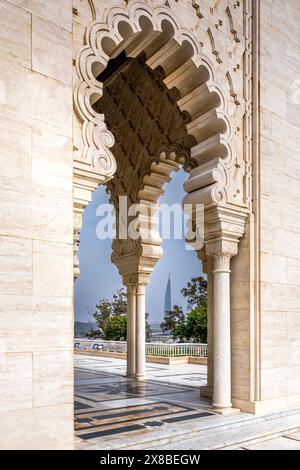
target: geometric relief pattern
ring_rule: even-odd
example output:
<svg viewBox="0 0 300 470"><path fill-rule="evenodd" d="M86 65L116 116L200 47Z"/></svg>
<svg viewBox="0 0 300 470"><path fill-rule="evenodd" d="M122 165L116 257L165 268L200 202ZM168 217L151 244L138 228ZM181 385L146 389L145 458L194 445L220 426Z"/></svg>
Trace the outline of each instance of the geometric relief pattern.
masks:
<svg viewBox="0 0 300 470"><path fill-rule="evenodd" d="M118 198L123 195L128 197L130 203L138 203L142 200L151 204L156 203L163 190L164 183L170 181L170 175L173 170L177 171L181 162L187 170L198 165L190 156L190 149L195 143L195 138L188 134L186 126L190 120L189 114L180 110L177 104L179 93L175 87L169 90L163 81L165 77L164 70L160 67L153 70L145 64L146 57L143 53L135 59L129 59L122 53L121 57L113 60L110 73L110 65L98 78L103 84L103 97L93 106L97 112L105 114L106 124L114 136L115 143L111 150L116 160L117 168L113 178L107 184L107 191L118 215ZM121 255L135 255L142 251L142 240L135 241L129 240L124 241L116 239L113 243L113 259L116 264ZM118 232L118 216L117 218L117 234Z"/></svg>
<svg viewBox="0 0 300 470"><path fill-rule="evenodd" d="M143 177L151 172L151 165L157 158L159 150L166 144L177 144L186 149L188 154L190 149L195 143L195 139L187 133L186 126L190 119L189 115L180 111L177 105L179 94L176 88L169 90L163 82L165 75L164 71L160 67L153 71L145 64L146 56L142 55L135 59L127 58L121 67L103 82L103 96L94 106L97 111L104 114L108 128L113 134L115 138L115 144L111 149L117 161L117 169L113 179L107 184L108 190L112 197L112 202L116 205L118 200L113 198L118 195L127 195L131 203L138 202L138 193L142 185Z"/></svg>
<svg viewBox="0 0 300 470"><path fill-rule="evenodd" d="M245 45L244 31L240 32L235 23L235 10L242 11L239 1L233 5L227 1L211 2L214 6L207 8L208 1L200 9L202 18L195 14L195 9L191 7L190 18L195 17L196 23L188 29L183 26L172 10L176 8L176 2L169 2L162 7L159 1L152 6L146 2L131 0L127 7L115 6L103 11L104 19L93 22L86 30L86 44L77 55L76 68L79 79L75 87L74 95L77 112L83 122L84 155L91 160L97 156L99 162L108 165L114 158L112 148L116 137L107 128L105 113L98 113L93 104L103 96L103 85L96 79L106 68L110 59L116 57L123 52L129 57L136 58L143 52L146 57L146 64L154 70L160 67L164 70L164 82L169 89L176 87L180 96L178 103L180 109L189 113L191 120L187 126L188 133L194 137L196 142L192 149L192 155L199 165L199 171L195 171L191 177L192 183L187 188L196 194L199 203L245 206L246 196L244 189L245 169L243 141L243 118L246 108L243 93L244 87L243 76L240 72ZM234 47L230 51L231 57L223 57L224 52L228 53L228 46L224 47L224 40ZM206 175L204 180L197 176L205 171ZM184 6L187 15L190 7ZM233 65L236 57L240 63Z"/></svg>
<svg viewBox="0 0 300 470"><path fill-rule="evenodd" d="M252 72L251 67L251 19L252 5L250 0L239 2L229 0L186 2L180 11L180 2L139 1L132 0L124 6L123 2L104 3L94 2L96 18L87 28L85 34L85 45L79 52L76 59L77 82L75 86L74 97L77 115L81 122L83 149L81 162L77 159L75 163L81 172L82 164L89 165L102 174L106 181L116 176L107 186L117 210L116 196L126 194L132 200L155 205L172 170L177 170L180 163L189 163L189 178L185 185L187 203L204 204L209 221L205 228L205 240L218 239L223 232L225 236L237 240L243 235L245 223L250 207L252 98L251 91ZM139 260L147 261L150 273L162 252L157 234L153 232L153 240L130 240L114 242L112 259L118 266L121 274L125 274L129 257L133 255L139 268ZM119 60L118 70L108 73L112 62ZM119 257L125 270L120 269ZM145 82L150 89L147 95Z"/></svg>

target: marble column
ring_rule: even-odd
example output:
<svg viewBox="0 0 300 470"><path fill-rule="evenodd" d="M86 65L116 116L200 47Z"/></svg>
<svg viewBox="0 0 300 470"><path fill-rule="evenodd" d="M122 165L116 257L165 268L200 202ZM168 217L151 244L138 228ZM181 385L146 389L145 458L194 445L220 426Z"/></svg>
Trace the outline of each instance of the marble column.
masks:
<svg viewBox="0 0 300 470"><path fill-rule="evenodd" d="M220 253L214 255L214 326L214 366L213 389L213 406L216 408L229 408L232 406L231 401L231 349L230 326L230 254L226 253Z"/></svg>
<svg viewBox="0 0 300 470"><path fill-rule="evenodd" d="M212 257L209 257L207 261L207 279L208 287L207 285L208 299L207 298L208 306L207 329L208 355L208 359L207 382L207 393L210 398L213 394L214 360L214 278L213 269L214 261Z"/></svg>
<svg viewBox="0 0 300 470"><path fill-rule="evenodd" d="M133 285L128 285L127 288L127 377L135 377L136 357L136 287Z"/></svg>
<svg viewBox="0 0 300 470"><path fill-rule="evenodd" d="M78 253L80 242L80 231L82 226L83 208L78 208L77 206L74 210L73 215L73 238L74 242L73 261L73 268L74 282L79 277L80 273L80 269L79 262Z"/></svg>
<svg viewBox="0 0 300 470"><path fill-rule="evenodd" d="M208 351L207 356L207 385L201 387L201 395L207 397L211 398L213 394L213 388L214 348L213 344L214 340L213 325L214 327L214 279L213 268L214 262L213 257L208 257L203 263L203 272L207 274L207 347Z"/></svg>
<svg viewBox="0 0 300 470"><path fill-rule="evenodd" d="M145 284L141 283L136 285L136 372L136 380L143 380L145 376L145 365L146 361L145 348L146 335L145 334Z"/></svg>

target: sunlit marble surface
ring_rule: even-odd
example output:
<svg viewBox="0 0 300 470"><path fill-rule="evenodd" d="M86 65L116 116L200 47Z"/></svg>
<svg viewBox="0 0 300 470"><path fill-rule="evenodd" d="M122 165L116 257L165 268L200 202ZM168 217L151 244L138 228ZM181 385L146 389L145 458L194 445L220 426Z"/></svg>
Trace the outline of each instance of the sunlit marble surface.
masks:
<svg viewBox="0 0 300 470"><path fill-rule="evenodd" d="M200 397L199 387L206 384L206 367L200 365L168 366L157 364L147 365L147 380L140 382L124 377L126 370L126 363L123 359L101 358L80 355L75 358L75 427L77 435L81 440L110 439L114 436L121 438L136 433L146 433L154 428L161 428L170 424L188 422L193 420L206 419L214 415L211 409L209 400Z"/></svg>
<svg viewBox="0 0 300 470"><path fill-rule="evenodd" d="M255 415L244 413L225 415L214 414L209 400L200 397L199 387L206 384L206 367L199 365L184 365L170 366L155 364L147 364L147 380L143 382L136 382L125 377L127 362L121 359L103 358L79 355L75 356L75 425L76 433L75 448L80 449L93 450L110 449L151 449L155 450L176 449L180 450L215 449L289 449L293 448L298 449L300 441L299 431L300 427L300 409L293 409L283 412Z"/></svg>

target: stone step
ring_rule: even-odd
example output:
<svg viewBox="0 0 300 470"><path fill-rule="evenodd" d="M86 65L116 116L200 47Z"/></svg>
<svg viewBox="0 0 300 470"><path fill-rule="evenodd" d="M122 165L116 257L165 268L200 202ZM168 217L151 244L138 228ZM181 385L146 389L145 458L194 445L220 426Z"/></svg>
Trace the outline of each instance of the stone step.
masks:
<svg viewBox="0 0 300 470"><path fill-rule="evenodd" d="M145 449L152 450L203 450L224 449L234 447L243 448L243 443L256 442L277 437L285 433L295 431L300 428L300 409L279 413L275 413L258 416L245 413L240 413L229 416L224 416L216 415L212 417L200 419L193 423L178 423L175 425L166 425L162 428L158 428L145 433L139 433L136 435L114 437L110 436L109 440L101 440L101 442L77 443L77 448L116 450L126 449L131 450Z"/></svg>

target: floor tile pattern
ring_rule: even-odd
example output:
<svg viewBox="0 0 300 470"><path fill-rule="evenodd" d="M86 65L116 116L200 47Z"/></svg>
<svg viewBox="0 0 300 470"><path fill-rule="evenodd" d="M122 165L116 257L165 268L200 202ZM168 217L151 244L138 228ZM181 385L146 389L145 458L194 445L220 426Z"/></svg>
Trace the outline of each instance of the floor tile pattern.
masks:
<svg viewBox="0 0 300 470"><path fill-rule="evenodd" d="M86 356L80 356L76 358L75 379L75 429L78 437L85 440L108 437L118 435L140 433L157 427L161 428L169 423L186 422L196 419L206 418L215 415L207 408L208 402L199 397L199 384L206 381L205 369L191 367L189 375L185 368L172 368L159 365L147 366L147 374L150 378L143 382L137 382L124 376L126 369L124 361L112 360L101 360ZM198 385L195 386L190 385L191 380Z"/></svg>

